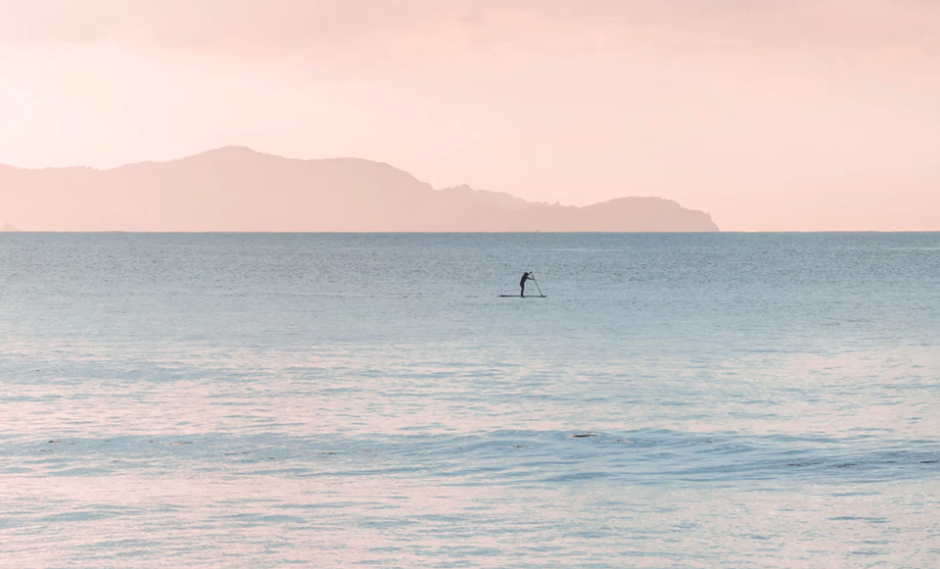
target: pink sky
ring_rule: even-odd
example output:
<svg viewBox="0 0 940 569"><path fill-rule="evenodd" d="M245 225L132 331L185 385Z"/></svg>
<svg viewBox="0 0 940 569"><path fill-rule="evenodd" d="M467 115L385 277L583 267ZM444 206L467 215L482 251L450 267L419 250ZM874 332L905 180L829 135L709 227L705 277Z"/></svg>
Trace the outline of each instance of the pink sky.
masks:
<svg viewBox="0 0 940 569"><path fill-rule="evenodd" d="M542 201L585 204L626 195L658 195L710 212L724 230L940 230L940 3L933 0L183 0L0 0L0 162L25 167L83 165L110 167L129 162L170 159L221 146L240 145L295 158L355 156L391 163L438 187L464 184Z"/></svg>

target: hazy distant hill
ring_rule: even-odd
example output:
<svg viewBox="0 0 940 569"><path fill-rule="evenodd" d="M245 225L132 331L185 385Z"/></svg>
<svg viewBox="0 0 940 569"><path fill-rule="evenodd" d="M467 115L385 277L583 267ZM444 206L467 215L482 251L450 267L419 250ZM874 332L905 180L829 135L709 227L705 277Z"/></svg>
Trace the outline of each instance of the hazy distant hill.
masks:
<svg viewBox="0 0 940 569"><path fill-rule="evenodd" d="M359 159L291 160L233 146L166 163L145 162L104 171L81 167L57 169L27 170L0 165L0 217L28 230L79 231L273 231L296 232L494 232L511 231L702 232L719 230L708 214L683 208L676 202L655 198L622 198L586 207L570 207L527 202L507 194L473 190L467 187L436 190L405 172L384 164Z"/></svg>

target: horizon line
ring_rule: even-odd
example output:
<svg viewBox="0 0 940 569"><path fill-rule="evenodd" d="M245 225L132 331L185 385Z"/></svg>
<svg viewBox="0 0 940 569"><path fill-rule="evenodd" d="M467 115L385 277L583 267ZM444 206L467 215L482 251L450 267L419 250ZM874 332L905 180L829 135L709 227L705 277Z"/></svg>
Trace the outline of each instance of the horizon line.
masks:
<svg viewBox="0 0 940 569"><path fill-rule="evenodd" d="M808 231L795 230L761 231L726 230L690 232L656 231L623 232L601 231L531 231L511 232L489 231L463 232L439 231L319 231L304 232L290 231L142 231L108 230L73 231L43 230L17 230L0 230L0 235L23 234L103 235L108 234L152 235L693 235L697 236L718 234L737 235L785 235L838 234L940 234L940 230L830 230Z"/></svg>

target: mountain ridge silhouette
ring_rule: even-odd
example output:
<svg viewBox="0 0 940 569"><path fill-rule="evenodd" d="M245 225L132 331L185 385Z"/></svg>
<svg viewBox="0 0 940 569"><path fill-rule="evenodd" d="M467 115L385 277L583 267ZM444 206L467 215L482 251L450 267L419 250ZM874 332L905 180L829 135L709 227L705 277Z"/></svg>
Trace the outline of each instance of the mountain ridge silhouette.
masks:
<svg viewBox="0 0 940 569"><path fill-rule="evenodd" d="M437 190L409 173L388 164L357 158L299 160L258 152L246 147L229 146L165 162L146 161L103 170L81 166L64 168L24 169L0 164L0 218L33 231L137 231L400 232L710 232L719 230L708 214L684 208L676 202L654 197L624 197L581 207L528 201L508 194L461 186Z"/></svg>

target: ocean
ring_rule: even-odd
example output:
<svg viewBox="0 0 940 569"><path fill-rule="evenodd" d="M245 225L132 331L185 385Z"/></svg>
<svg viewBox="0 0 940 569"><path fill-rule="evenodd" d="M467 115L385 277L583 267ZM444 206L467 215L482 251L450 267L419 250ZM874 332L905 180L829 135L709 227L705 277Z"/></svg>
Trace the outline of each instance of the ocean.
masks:
<svg viewBox="0 0 940 569"><path fill-rule="evenodd" d="M7 234L0 235L0 562L3 568L311 567L492 568L934 568L940 560L940 234L586 234L376 235L228 234ZM533 271L544 298L513 298L523 271Z"/></svg>

